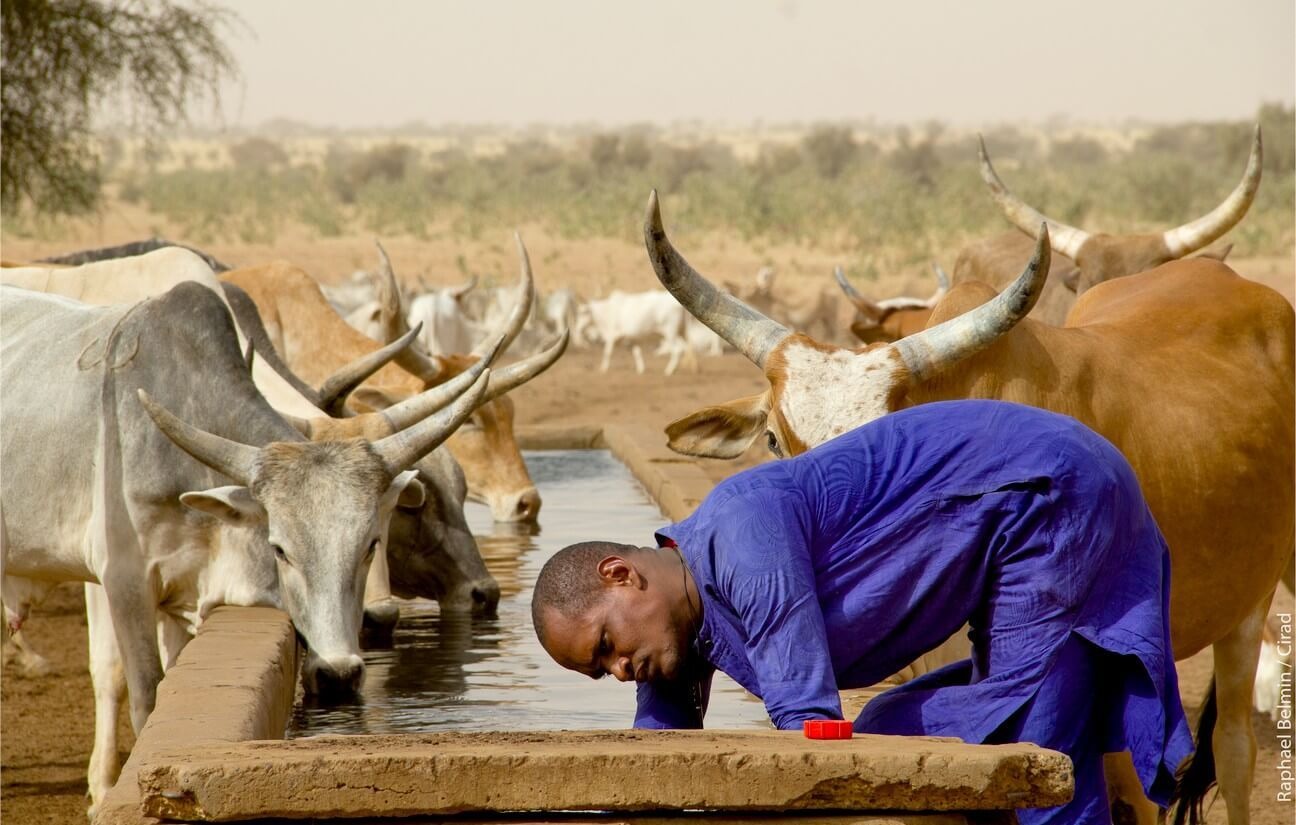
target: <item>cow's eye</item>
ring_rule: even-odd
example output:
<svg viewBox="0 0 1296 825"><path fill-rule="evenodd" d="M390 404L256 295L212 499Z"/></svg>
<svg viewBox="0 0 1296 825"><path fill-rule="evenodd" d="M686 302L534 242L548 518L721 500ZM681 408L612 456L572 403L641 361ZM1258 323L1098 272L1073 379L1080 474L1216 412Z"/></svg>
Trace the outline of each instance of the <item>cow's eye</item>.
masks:
<svg viewBox="0 0 1296 825"><path fill-rule="evenodd" d="M284 550L280 545L272 544L272 550L277 559L281 561L287 562L286 554Z"/></svg>
<svg viewBox="0 0 1296 825"><path fill-rule="evenodd" d="M375 538L370 544L365 554L365 560L367 561L373 559L379 544L379 539Z"/></svg>
<svg viewBox="0 0 1296 825"><path fill-rule="evenodd" d="M779 445L777 438L772 431L767 431L767 446L770 452L778 458L783 458L784 456L783 452Z"/></svg>

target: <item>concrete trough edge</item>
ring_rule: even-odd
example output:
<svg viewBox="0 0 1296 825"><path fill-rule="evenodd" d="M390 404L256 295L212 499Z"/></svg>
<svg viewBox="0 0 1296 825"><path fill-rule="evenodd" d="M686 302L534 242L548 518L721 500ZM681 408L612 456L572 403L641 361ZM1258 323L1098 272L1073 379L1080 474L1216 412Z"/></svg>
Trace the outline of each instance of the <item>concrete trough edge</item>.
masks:
<svg viewBox="0 0 1296 825"><path fill-rule="evenodd" d="M1058 805L1071 797L1071 764L1067 756L1029 744L969 745L953 738L866 736L838 742L810 741L794 731L614 731L450 732L432 734L316 737L294 742L242 742L157 753L158 763L141 765L139 780L148 814L187 821L235 821L265 818L356 818L520 811L606 810L616 812L679 810L791 812L814 811L970 811Z"/></svg>
<svg viewBox="0 0 1296 825"><path fill-rule="evenodd" d="M100 804L93 825L135 825L158 822L142 813L138 778L141 765L155 753L179 746L201 746L254 740L282 738L294 700L299 666L299 652L295 631L287 614L274 608L225 606L214 609L159 685L155 708L142 730L116 784ZM196 700L195 690L202 690L201 701Z"/></svg>

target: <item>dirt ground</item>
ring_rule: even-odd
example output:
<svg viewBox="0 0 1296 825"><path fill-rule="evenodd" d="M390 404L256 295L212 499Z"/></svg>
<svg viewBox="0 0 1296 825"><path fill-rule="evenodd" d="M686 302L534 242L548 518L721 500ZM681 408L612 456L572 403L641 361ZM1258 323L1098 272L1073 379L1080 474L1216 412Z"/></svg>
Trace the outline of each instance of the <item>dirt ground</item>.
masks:
<svg viewBox="0 0 1296 825"><path fill-rule="evenodd" d="M51 675L26 679L9 667L0 678L0 819L9 824L84 822L85 769L93 738L93 702L86 665L86 628L80 586L63 586L38 610L27 628L28 641L54 665ZM552 371L515 394L518 424L570 424L616 422L659 428L698 407L764 391L766 385L758 370L737 355L701 359L701 371L662 378L665 358L649 357L647 374L635 375L629 353L619 353L609 374L599 374L597 354L587 349L571 351ZM643 289L654 287L641 247L627 242L561 243L537 233L527 233L538 282L543 290L572 285L588 297L613 287ZM806 291L819 288L816 272L831 273L832 254L791 249L754 251L735 245L700 244L681 245L696 265L718 278L749 278L759 264L770 259L796 275L792 288ZM208 251L232 262L250 262L271 257L292 258L331 283L342 279L357 267L371 264L372 248L366 239L353 238L342 241L299 243L275 250L214 245ZM1277 801L1279 749L1276 733L1267 719L1255 719L1259 749L1252 801L1255 825L1290 825L1294 807ZM387 246L399 271L408 277L427 271L432 282L447 283L463 280L453 269L452 244L394 241ZM147 236L141 225L132 231L86 238L79 244L5 239L4 258L17 260ZM1296 287L1291 259L1245 259L1231 262L1242 273L1273 286L1292 300ZM1209 654L1180 664L1185 704L1195 716L1209 678ZM481 249L481 258L511 279L516 268L505 232L499 241ZM739 462L703 461L706 472L715 480L766 458L759 444ZM917 271L895 276L894 289L920 289L926 276ZM1223 803L1217 803L1208 822L1224 823ZM131 744L128 722L120 721L123 745Z"/></svg>

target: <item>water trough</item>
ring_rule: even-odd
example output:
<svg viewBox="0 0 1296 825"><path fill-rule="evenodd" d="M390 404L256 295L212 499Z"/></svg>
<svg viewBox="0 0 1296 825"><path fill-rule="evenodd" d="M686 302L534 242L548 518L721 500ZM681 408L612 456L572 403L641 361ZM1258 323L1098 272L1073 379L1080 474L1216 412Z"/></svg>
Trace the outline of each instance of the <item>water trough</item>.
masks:
<svg viewBox="0 0 1296 825"><path fill-rule="evenodd" d="M454 670L467 671L455 685L436 684L417 657L397 650L370 658L370 684L406 686L397 700L376 694L360 705L328 710L293 706L299 653L287 615L268 609L218 608L163 680L156 709L140 735L120 780L100 808L95 823L156 823L159 819L210 820L304 818L474 815L501 822L497 810L742 811L748 816L811 811L778 822L925 823L1010 822L1016 806L1057 804L1070 796L1070 765L1066 757L1028 745L987 747L931 739L859 738L849 743L812 743L796 735L770 731L761 706L735 686L720 688L708 721L729 731L647 733L538 730L624 726L634 700L630 694L556 670L543 676L546 684L567 675L573 681L548 697L492 670L490 660L542 656L505 603L530 581L502 575L501 626L484 631L415 614L404 632L438 637ZM668 520L679 520L692 511L713 486L699 467L667 450L656 432L609 428L535 428L517 433L527 450L607 450L631 471ZM505 816L504 821L652 821L639 814L632 818L550 813L540 819ZM652 517L645 524L625 524L635 535L601 534L598 525L576 536L648 541ZM615 714L599 713L593 695L616 695ZM432 719L445 719L454 732L425 733ZM568 543L561 529L546 528L543 541ZM546 504L547 525L562 519L561 510ZM509 649L481 654L483 640ZM534 672L551 663L536 658L524 667ZM320 730L370 735L315 736ZM538 565L555 547L525 563ZM490 538L482 546L490 563Z"/></svg>

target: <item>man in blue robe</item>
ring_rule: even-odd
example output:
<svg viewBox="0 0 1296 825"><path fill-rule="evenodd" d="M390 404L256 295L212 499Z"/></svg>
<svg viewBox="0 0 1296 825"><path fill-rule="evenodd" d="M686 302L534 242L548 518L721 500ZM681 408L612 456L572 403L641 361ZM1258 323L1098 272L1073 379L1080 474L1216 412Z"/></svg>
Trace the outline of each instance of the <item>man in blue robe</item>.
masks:
<svg viewBox="0 0 1296 825"><path fill-rule="evenodd" d="M853 724L858 732L953 736L972 743L1032 742L1069 754L1075 767L1075 797L1064 807L1021 812L1022 823L1110 823L1101 756L1128 750L1148 798L1166 805L1178 765L1193 749L1178 692L1168 628L1169 564L1166 546L1126 460L1110 443L1069 417L1000 401L961 401L921 405L871 422L795 458L750 469L719 484L691 517L658 532L656 549L589 541L563 549L547 562L536 583L532 610L539 641L559 664L597 678L607 674L638 682L637 728L701 728L712 673L718 668L763 700L776 728L797 730L805 719L841 718L839 690L876 684L969 623L973 657L892 689L869 703Z"/></svg>

